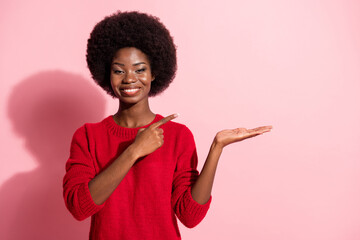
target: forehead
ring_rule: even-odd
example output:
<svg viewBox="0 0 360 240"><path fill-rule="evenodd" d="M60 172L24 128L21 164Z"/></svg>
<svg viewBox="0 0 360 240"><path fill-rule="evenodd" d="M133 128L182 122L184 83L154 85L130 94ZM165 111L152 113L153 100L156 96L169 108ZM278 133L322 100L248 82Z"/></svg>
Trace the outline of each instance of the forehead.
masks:
<svg viewBox="0 0 360 240"><path fill-rule="evenodd" d="M116 51L115 56L114 54L113 62L130 63L143 62L148 63L149 61L147 55L140 50L136 48L132 47L125 47L127 48L122 48Z"/></svg>

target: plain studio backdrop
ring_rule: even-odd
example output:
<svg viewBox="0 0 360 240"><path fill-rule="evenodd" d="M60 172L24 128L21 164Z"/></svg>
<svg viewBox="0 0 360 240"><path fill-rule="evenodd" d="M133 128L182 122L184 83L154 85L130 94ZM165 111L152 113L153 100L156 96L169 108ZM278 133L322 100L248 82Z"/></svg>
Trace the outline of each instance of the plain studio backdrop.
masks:
<svg viewBox="0 0 360 240"><path fill-rule="evenodd" d="M213 201L206 217L196 228L190 229L180 226L183 239L310 240L360 240L360 36L360 2L355 0L311 1L280 0L234 1L168 1L164 0L144 1L69 1L25 1L13 0L0 3L0 175L0 239L70 239L87 239L89 229L89 219L82 222L75 221L66 209L62 197L62 180L73 132L85 122L97 122L116 111L118 103L95 85L86 66L85 56L87 40L94 25L104 17L118 10L136 10L156 15L167 26L174 38L178 53L178 72L172 85L162 94L152 99L150 103L154 112L164 115L180 113L176 121L186 124L194 133L199 155L199 171L203 164L213 137L221 129L240 127L251 128L264 125L273 125L272 132L226 147L219 163L213 191Z"/></svg>

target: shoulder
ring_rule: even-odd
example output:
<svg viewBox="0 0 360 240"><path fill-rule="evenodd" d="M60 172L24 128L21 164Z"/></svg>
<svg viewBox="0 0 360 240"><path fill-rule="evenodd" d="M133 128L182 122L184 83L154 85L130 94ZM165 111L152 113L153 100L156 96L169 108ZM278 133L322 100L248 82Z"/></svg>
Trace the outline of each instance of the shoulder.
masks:
<svg viewBox="0 0 360 240"><path fill-rule="evenodd" d="M98 122L90 123L85 123L77 129L76 130L74 134L73 138L82 138L86 137L87 138L89 134L96 132L101 131L106 128L106 123L110 120L111 116L109 116Z"/></svg>
<svg viewBox="0 0 360 240"><path fill-rule="evenodd" d="M166 131L170 133L178 138L193 139L193 135L191 131L185 124L172 121L170 121L168 122L161 127ZM161 116L160 114L161 118L164 118Z"/></svg>
<svg viewBox="0 0 360 240"><path fill-rule="evenodd" d="M191 158L196 150L196 146L194 137L191 131L185 124L172 121L168 122L161 126L164 130L164 138L167 139L167 144L172 144L173 148L173 150L176 156L188 156L183 159L191 159Z"/></svg>
<svg viewBox="0 0 360 240"><path fill-rule="evenodd" d="M190 129L184 124L178 122L170 121L168 122L163 125L161 125L165 128L174 129L176 131L189 131L190 133ZM160 120L164 118L162 115L157 114L156 118L154 119Z"/></svg>

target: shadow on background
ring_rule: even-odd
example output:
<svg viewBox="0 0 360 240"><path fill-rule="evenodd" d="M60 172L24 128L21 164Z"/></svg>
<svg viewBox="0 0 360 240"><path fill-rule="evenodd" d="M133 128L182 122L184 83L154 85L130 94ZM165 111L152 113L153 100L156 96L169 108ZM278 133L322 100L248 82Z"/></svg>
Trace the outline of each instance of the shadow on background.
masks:
<svg viewBox="0 0 360 240"><path fill-rule="evenodd" d="M69 154L71 138L76 129L86 122L96 122L102 120L105 110L105 99L100 93L98 89L89 83L89 81L78 75L62 71L45 71L31 76L18 84L13 90L8 101L8 114L16 133L25 139L26 147L38 163L38 167L33 171L17 174L4 183L0 190L0 211L1 215L0 226L0 239L9 240L35 239L39 240L60 239L87 239L89 230L89 219L83 222L76 221L67 210L64 203L62 193L62 179L65 173L65 163ZM17 158L11 161L17 162Z"/></svg>

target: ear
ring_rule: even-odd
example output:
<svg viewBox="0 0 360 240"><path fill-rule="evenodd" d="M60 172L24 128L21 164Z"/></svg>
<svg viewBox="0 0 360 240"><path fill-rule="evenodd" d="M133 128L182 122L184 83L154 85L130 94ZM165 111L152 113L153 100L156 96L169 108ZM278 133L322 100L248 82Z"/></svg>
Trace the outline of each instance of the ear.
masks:
<svg viewBox="0 0 360 240"><path fill-rule="evenodd" d="M155 79L155 75L152 75L152 77L151 81L154 81Z"/></svg>

